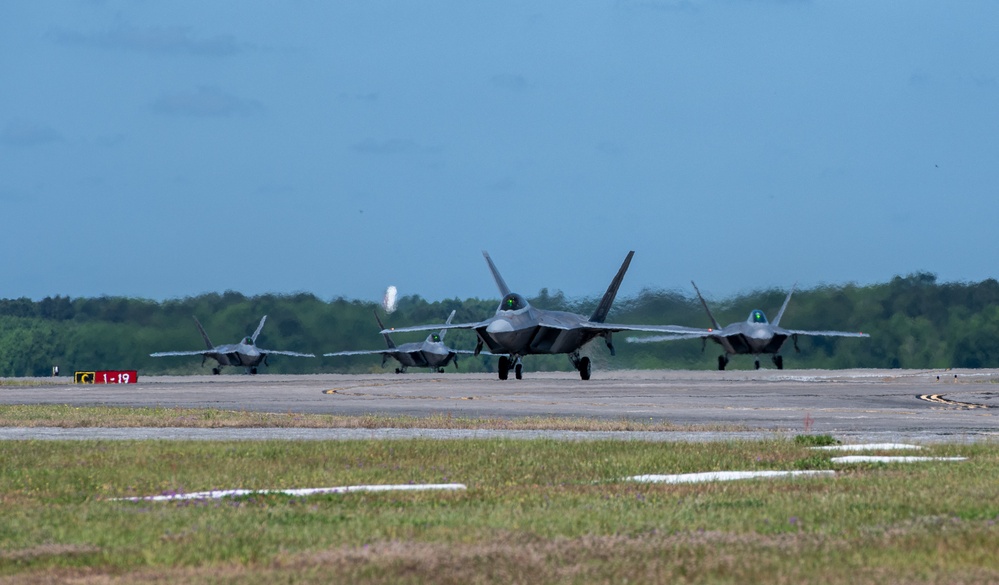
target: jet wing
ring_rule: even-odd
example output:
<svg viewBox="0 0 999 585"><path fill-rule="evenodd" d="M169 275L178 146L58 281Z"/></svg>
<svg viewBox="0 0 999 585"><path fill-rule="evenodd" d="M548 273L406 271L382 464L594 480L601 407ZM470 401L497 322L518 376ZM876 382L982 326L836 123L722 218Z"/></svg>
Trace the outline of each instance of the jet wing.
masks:
<svg viewBox="0 0 999 585"><path fill-rule="evenodd" d="M380 333L383 334L390 333L424 331L434 330L457 329L474 329L486 326L493 320L489 320L473 323L447 324L438 324L411 326L407 327L383 329Z"/></svg>
<svg viewBox="0 0 999 585"><path fill-rule="evenodd" d="M258 348L258 351L263 354L272 355L281 355L297 357L316 357L314 354L308 353L309 354L289 351L275 350L270 350Z"/></svg>
<svg viewBox="0 0 999 585"><path fill-rule="evenodd" d="M209 355L218 353L220 353L214 350L198 350L194 351L179 351L159 352L148 354L152 357L181 356Z"/></svg>
<svg viewBox="0 0 999 585"><path fill-rule="evenodd" d="M859 332L827 331L817 331L795 330L782 329L778 331L790 335L824 336L853 337L870 337L870 335L865 333Z"/></svg>
<svg viewBox="0 0 999 585"><path fill-rule="evenodd" d="M699 337L711 334L711 330L671 325L643 325L596 323L591 321L587 321L581 325L587 329L615 332L624 331L650 332L681 336L682 338L691 337Z"/></svg>
<svg viewBox="0 0 999 585"><path fill-rule="evenodd" d="M633 343L646 343L677 340L690 339L696 339L708 336L708 334L700 333L691 333L689 334L659 335L644 337L627 337L626 341Z"/></svg>
<svg viewBox="0 0 999 585"><path fill-rule="evenodd" d="M368 350L356 350L327 353L323 354L324 357L336 356L359 355L390 355L400 353L398 350L393 348L394 349Z"/></svg>

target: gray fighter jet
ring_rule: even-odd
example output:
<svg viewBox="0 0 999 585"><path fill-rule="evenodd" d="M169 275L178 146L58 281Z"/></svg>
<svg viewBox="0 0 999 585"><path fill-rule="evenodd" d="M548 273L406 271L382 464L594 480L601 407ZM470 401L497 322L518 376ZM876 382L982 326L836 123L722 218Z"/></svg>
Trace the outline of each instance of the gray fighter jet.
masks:
<svg viewBox="0 0 999 585"><path fill-rule="evenodd" d="M262 363L267 366L267 355L282 355L298 357L315 357L315 355L296 352L264 349L256 347L255 343L267 319L266 314L261 320L253 335L245 338L240 343L215 346L213 345L200 322L194 317L198 329L207 347L207 350L159 352L150 354L151 357L182 356L199 355L203 356L202 367L208 357L217 361L219 365L211 370L213 374L219 375L223 366L243 366L249 374L257 374L257 366Z"/></svg>
<svg viewBox="0 0 999 585"><path fill-rule="evenodd" d="M398 373L405 373L408 367L425 367L442 374L449 363L454 363L456 370L458 366L458 354L472 354L467 350L457 350L447 347L443 342L447 329L443 327L439 333L432 333L422 342L405 343L397 346L385 331L385 327L376 313L375 317L387 345L387 349L377 350L360 350L344 351L322 354L327 357L354 355L382 355L382 366L390 358L397 360L401 366L394 371ZM456 311L452 311L444 325L450 325Z"/></svg>
<svg viewBox="0 0 999 585"><path fill-rule="evenodd" d="M790 337L793 341L795 350L800 352L797 342L799 335L814 336L867 337L870 335L858 332L793 330L780 327L779 323L786 309L796 285L792 287L773 322L769 322L762 310L753 309L745 321L733 323L722 328L712 314L699 290L692 281L695 290L712 323L712 328L701 330L701 334L674 336L628 337L627 342L648 342L701 337L706 345L708 338L722 346L725 352L718 357L718 370L724 370L729 361L729 356L736 354L751 354L755 356L755 368L760 369L759 355L770 354L774 363L778 369L783 369L783 359L779 352L784 342Z"/></svg>
<svg viewBox="0 0 999 585"><path fill-rule="evenodd" d="M591 317L566 312L538 309L531 306L524 297L510 290L487 252L482 252L503 298L494 316L479 322L471 323L416 326L382 331L382 333L458 328L476 330L478 340L474 354L478 355L486 345L491 353L500 355L498 366L499 379L506 380L512 367L517 379L522 379L522 357L531 354L566 354L584 381L591 378L591 359L580 354L581 348L595 338L602 337L611 353L615 354L611 333L622 331L643 331L680 334L700 333L698 329L683 327L608 324L604 322L633 256L633 250L627 256Z"/></svg>

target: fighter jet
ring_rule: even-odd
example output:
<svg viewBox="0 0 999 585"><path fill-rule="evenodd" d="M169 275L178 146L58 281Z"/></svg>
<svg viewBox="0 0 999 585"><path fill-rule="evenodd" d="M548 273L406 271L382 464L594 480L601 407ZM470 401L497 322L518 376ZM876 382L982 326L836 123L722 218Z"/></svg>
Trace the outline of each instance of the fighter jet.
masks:
<svg viewBox="0 0 999 585"><path fill-rule="evenodd" d="M385 331L385 327L376 313L375 318L387 344L387 348L382 350L362 350L344 351L322 354L326 357L352 355L382 355L382 366L390 358L397 360L401 366L394 371L398 373L405 373L409 367L425 367L442 374L449 363L454 363L456 370L458 366L458 354L472 354L467 350L457 350L447 347L443 342L447 329L443 327L439 333L432 333L422 342L407 343L397 346ZM450 325L456 312L452 311L444 325Z"/></svg>
<svg viewBox="0 0 999 585"><path fill-rule="evenodd" d="M474 355L481 353L484 345L494 354L499 355L498 374L500 380L506 380L512 367L517 379L522 379L522 356L534 354L566 354L583 381L591 378L591 359L580 354L581 348L595 338L602 337L613 356L615 352L611 333L619 331L644 331L683 334L700 333L698 329L683 327L608 324L604 322L633 256L634 252L629 252L593 314L588 318L582 315L559 311L545 310L532 307L523 296L510 290L488 253L483 254L503 299L494 316L479 322L470 323L416 326L382 331L384 333L458 328L475 330L478 336Z"/></svg>
<svg viewBox="0 0 999 585"><path fill-rule="evenodd" d="M779 323L785 311L796 286L792 287L773 322L769 322L762 310L753 309L745 321L733 323L722 328L712 314L695 283L691 281L701 303L708 315L713 327L692 335L672 336L628 337L627 342L648 342L699 337L703 339L705 344L709 338L723 347L725 353L718 357L718 370L724 370L729 361L729 356L735 354L751 354L755 356L755 368L760 369L759 355L770 354L777 369L783 369L783 359L779 352L784 342L790 337L793 341L795 350L800 352L797 342L799 335L816 336L869 337L869 334L857 332L827 331L813 331L786 329L780 327Z"/></svg>
<svg viewBox="0 0 999 585"><path fill-rule="evenodd" d="M207 350L158 352L149 355L153 357L202 355L202 367L208 357L217 361L219 365L211 370L214 375L219 375L223 366L243 366L249 374L257 374L257 366L261 363L268 366L267 355L283 355L299 357L315 357L315 355L288 351L270 350L258 348L255 343L267 319L266 315L261 319L257 328L252 336L246 337L239 343L216 346L213 345L200 322L194 317L198 329L207 347Z"/></svg>

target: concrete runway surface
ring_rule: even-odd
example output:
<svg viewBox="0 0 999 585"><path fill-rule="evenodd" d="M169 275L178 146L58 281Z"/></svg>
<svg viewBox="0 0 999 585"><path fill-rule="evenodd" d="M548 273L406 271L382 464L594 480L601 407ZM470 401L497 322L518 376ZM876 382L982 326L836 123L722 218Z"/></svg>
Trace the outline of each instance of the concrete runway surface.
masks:
<svg viewBox="0 0 999 585"><path fill-rule="evenodd" d="M542 416L664 421L696 427L687 432L622 434L621 438L660 440L727 440L809 432L829 434L846 441L999 441L999 370L775 370L739 371L605 370L582 382L574 372L525 372L524 380L497 381L495 374L442 374L302 375L140 376L137 385L77 385L67 378L7 379L0 387L1 404L50 404L204 408L289 413L361 414L508 418ZM459 438L466 436L549 436L569 438L604 438L604 434L583 433L396 430L302 429L43 429L0 428L0 439L61 438L260 438L321 439L424 436Z"/></svg>

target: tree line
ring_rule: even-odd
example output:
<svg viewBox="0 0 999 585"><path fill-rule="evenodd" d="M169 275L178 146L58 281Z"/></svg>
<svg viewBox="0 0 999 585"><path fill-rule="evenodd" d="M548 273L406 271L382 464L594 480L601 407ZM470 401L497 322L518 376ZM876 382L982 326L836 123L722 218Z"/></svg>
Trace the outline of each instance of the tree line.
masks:
<svg viewBox="0 0 999 585"><path fill-rule="evenodd" d="M27 298L0 299L0 377L49 376L54 365L65 375L77 370L134 369L145 375L210 373L196 357L149 358L151 352L204 348L192 317L199 318L214 344L234 343L252 333L264 313L269 319L256 344L263 348L316 353L319 358L272 357L265 373L363 373L393 371L394 361L383 367L379 356L321 357L323 353L353 349L380 349L386 347L372 312L377 311L387 326L441 323L456 309L455 323L478 321L494 313L499 299L450 299L432 302L415 295L400 298L396 311L387 316L377 303L339 298L324 301L309 293L249 296L229 291L163 301L117 297L77 298L57 296L35 301ZM975 283L939 283L932 273L916 273L881 284L826 286L795 292L780 325L796 329L834 329L869 333L871 338L800 337L798 354L789 341L783 351L787 368L974 368L999 366L999 282L993 279ZM600 338L584 349L598 369L714 369L719 346L696 339L644 344L626 343L624 331L613 336L617 356L612 358ZM618 299L607 321L616 323L665 324L707 327L711 324L693 292L647 288L634 297ZM759 308L773 318L788 291L770 288L707 301L721 325L744 320L752 309ZM591 314L599 298L572 298L543 288L530 301L535 307ZM571 369L565 356L527 356L524 366L530 371ZM494 371L497 358L488 356L461 356L460 371ZM472 331L451 330L444 339L450 347L473 350L477 338ZM395 334L395 343L423 340L427 333ZM729 368L751 369L752 358L735 356Z"/></svg>

